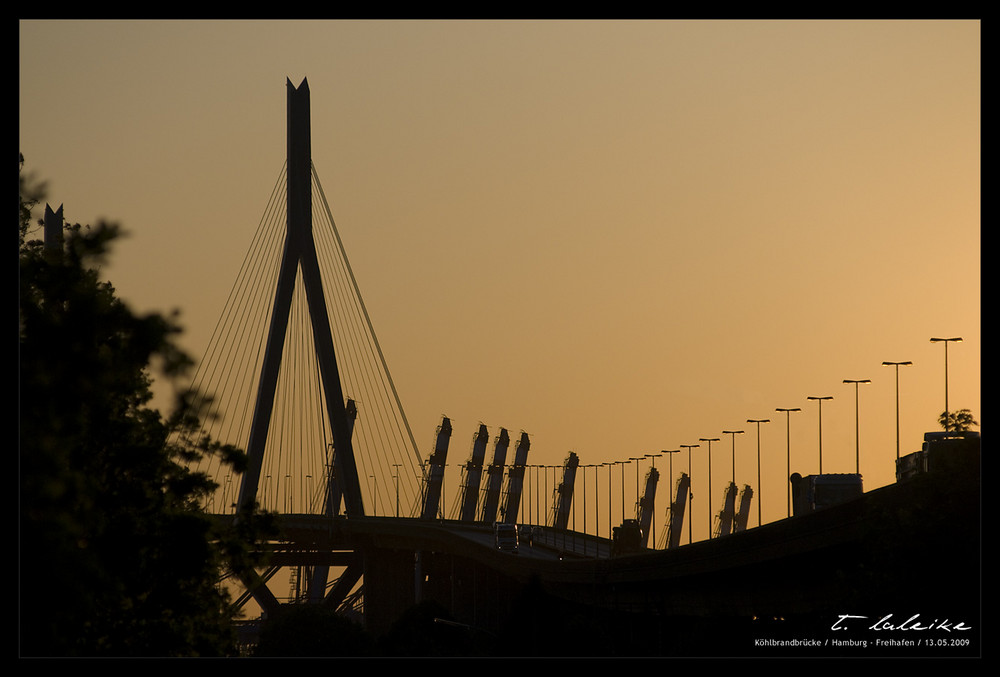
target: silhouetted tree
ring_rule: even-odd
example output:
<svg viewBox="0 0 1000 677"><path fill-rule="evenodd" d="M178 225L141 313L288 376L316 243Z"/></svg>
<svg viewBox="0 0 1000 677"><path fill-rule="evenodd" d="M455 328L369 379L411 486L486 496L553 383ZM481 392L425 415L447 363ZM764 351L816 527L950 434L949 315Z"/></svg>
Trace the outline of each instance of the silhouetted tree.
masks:
<svg viewBox="0 0 1000 677"><path fill-rule="evenodd" d="M969 409L962 409L957 411L942 412L939 418L939 423L945 431L960 432L969 431L971 427L979 425Z"/></svg>
<svg viewBox="0 0 1000 677"><path fill-rule="evenodd" d="M61 257L46 257L42 243L32 239L31 211L44 194L20 173L19 265L20 644L21 656L178 656L221 655L235 652L235 636L230 622L228 595L217 584L226 561L248 565L249 544L255 533L253 521L239 525L246 533L218 532L198 504L215 486L207 476L189 471L188 463L207 454L217 454L239 471L246 458L240 450L195 437L169 435L178 428L196 429L197 420L184 405L168 421L149 406L151 398L149 368L154 361L167 377L176 378L192 363L172 342L179 329L172 319L156 314L138 317L118 298L111 284L100 280L96 266L120 232L116 225L102 223L93 228L67 227Z"/></svg>

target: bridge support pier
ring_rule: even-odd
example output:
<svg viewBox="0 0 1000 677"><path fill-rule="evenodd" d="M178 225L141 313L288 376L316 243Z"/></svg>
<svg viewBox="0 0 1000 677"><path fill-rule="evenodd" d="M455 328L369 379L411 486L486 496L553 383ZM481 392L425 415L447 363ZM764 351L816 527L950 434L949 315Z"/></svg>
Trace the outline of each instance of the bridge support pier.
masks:
<svg viewBox="0 0 1000 677"><path fill-rule="evenodd" d="M397 550L382 548L369 547L364 549L364 583L365 587L364 614L366 629L376 635L381 635L388 631L394 622L418 601L416 589L418 583L416 573L421 568L417 565L418 559L411 550Z"/></svg>

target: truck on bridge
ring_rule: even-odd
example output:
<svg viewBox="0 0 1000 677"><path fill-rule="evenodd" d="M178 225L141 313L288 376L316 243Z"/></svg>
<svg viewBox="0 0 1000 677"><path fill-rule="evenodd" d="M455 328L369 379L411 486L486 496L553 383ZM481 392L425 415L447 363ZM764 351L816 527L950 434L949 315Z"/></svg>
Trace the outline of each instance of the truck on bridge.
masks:
<svg viewBox="0 0 1000 677"><path fill-rule="evenodd" d="M515 524L495 522L493 526L494 530L495 549L505 552L517 553L519 543L518 530Z"/></svg>
<svg viewBox="0 0 1000 677"><path fill-rule="evenodd" d="M924 473L935 472L948 472L951 465L962 455L979 453L981 446L980 433L975 431L937 431L925 433L921 450L904 456L896 461L896 482L907 481Z"/></svg>
<svg viewBox="0 0 1000 677"><path fill-rule="evenodd" d="M797 473L793 473L790 478L792 489L792 499L793 515L798 515L810 513L860 497L863 493L862 478L860 474L852 473L809 475L804 477Z"/></svg>
<svg viewBox="0 0 1000 677"><path fill-rule="evenodd" d="M613 527L612 557L628 554L637 553L642 550L644 541L643 534L639 521L635 519L625 519L620 527Z"/></svg>

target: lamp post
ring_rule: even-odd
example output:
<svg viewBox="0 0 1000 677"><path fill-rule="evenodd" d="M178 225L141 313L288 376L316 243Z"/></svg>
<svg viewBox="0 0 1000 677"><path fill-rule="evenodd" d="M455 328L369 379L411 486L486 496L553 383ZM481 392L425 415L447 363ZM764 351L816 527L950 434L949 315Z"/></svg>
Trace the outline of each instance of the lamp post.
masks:
<svg viewBox="0 0 1000 677"><path fill-rule="evenodd" d="M732 441L732 482L735 486L735 435L744 433L744 430L739 430L735 431L723 431L723 434L730 434Z"/></svg>
<svg viewBox="0 0 1000 677"><path fill-rule="evenodd" d="M539 473L541 473L543 482L545 479L544 470L544 466L540 464L535 464L535 523L540 526L544 526L544 516L542 512L542 502L544 499L539 489L541 484L539 481Z"/></svg>
<svg viewBox="0 0 1000 677"><path fill-rule="evenodd" d="M860 384L869 384L872 382L868 379L854 380L844 379L844 384L854 384L856 388L856 473L860 475L860 456L859 433L859 388Z"/></svg>
<svg viewBox="0 0 1000 677"><path fill-rule="evenodd" d="M440 519L444 520L446 517L445 507L447 503L446 499L445 484L447 463L441 463L440 495L438 498L438 505L436 509L440 515Z"/></svg>
<svg viewBox="0 0 1000 677"><path fill-rule="evenodd" d="M708 538L711 539L712 527L711 498L712 493L711 466L711 442L721 440L718 438L699 438L699 441L708 442L708 466L709 478L708 501L709 509L708 513L709 521L709 525Z"/></svg>
<svg viewBox="0 0 1000 677"><path fill-rule="evenodd" d="M607 464L609 468L609 484L608 495L609 507L608 512L609 516L608 520L609 532L609 540L611 540L613 536L612 504L612 469L616 462L608 462Z"/></svg>
<svg viewBox="0 0 1000 677"><path fill-rule="evenodd" d="M600 534L599 527L599 516L600 512L599 493L599 469L602 464L594 464L595 472L595 498L594 502L595 510L595 535L599 538Z"/></svg>
<svg viewBox="0 0 1000 677"><path fill-rule="evenodd" d="M636 517L638 520L639 514L639 484L640 466L639 461L643 459L640 457L635 458L631 458L628 460L636 462Z"/></svg>
<svg viewBox="0 0 1000 677"><path fill-rule="evenodd" d="M552 491L549 495L552 502L551 507L551 511L553 515L553 527L555 524L556 508L559 501L559 494L558 490L560 485L560 477L565 478L565 465L554 465L551 467L552 471Z"/></svg>
<svg viewBox="0 0 1000 677"><path fill-rule="evenodd" d="M786 487L787 509L787 517L790 517L791 493L790 483L788 478L790 478L790 412L802 410L799 408L776 408L776 411L786 413L786 483L788 483Z"/></svg>
<svg viewBox="0 0 1000 677"><path fill-rule="evenodd" d="M670 503L667 507L674 505L673 491L672 487L674 486L674 455L681 449L665 449L660 453L665 454L669 454L668 458L670 459L670 477L667 478L667 494L670 499Z"/></svg>
<svg viewBox="0 0 1000 677"><path fill-rule="evenodd" d="M534 525L532 493L534 489L534 483L532 479L532 474L533 464L525 464L525 484L522 489L522 511L527 518L528 523Z"/></svg>
<svg viewBox="0 0 1000 677"><path fill-rule="evenodd" d="M656 488L654 488L654 498L653 505L650 509L650 530L653 538L652 542L654 551L656 548L655 513L655 496ZM643 456L646 458L651 458L651 468L655 469L655 458L661 456L663 452L655 454L647 454Z"/></svg>
<svg viewBox="0 0 1000 677"><path fill-rule="evenodd" d="M948 342L962 342L962 337L955 337L953 338L931 338L930 342L943 342L945 345L945 413L944 424L945 432L948 432L949 420L948 415L949 411L948 400Z"/></svg>
<svg viewBox="0 0 1000 677"><path fill-rule="evenodd" d="M674 502L674 455L681 449L664 449L662 453L669 454L670 464L670 475L667 479L667 512L663 512L665 518L669 512L671 520L673 518ZM663 545L664 548L670 547L666 542ZM666 524L670 524L669 518Z"/></svg>
<svg viewBox="0 0 1000 677"><path fill-rule="evenodd" d="M889 361L882 361L883 366L895 366L895 381L896 427L896 460L899 461L900 455L899 415L899 366L912 366L912 361L893 362Z"/></svg>
<svg viewBox="0 0 1000 677"><path fill-rule="evenodd" d="M680 449L675 450L664 450L660 453L665 454L669 454L669 470L670 476L668 480L668 488L672 486L673 481L672 464L672 457L674 453L679 453Z"/></svg>
<svg viewBox="0 0 1000 677"><path fill-rule="evenodd" d="M618 463L622 466L620 474L621 480L621 491L620 495L621 503L621 512L623 524L625 519L625 510L624 491L625 481L624 477L625 471L625 466L631 461L619 461Z"/></svg>
<svg viewBox="0 0 1000 677"><path fill-rule="evenodd" d="M762 522L762 496L761 475L760 452L760 423L769 423L770 419L747 419L747 422L756 424L757 430L757 464L758 496L758 526L761 526Z"/></svg>
<svg viewBox="0 0 1000 677"><path fill-rule="evenodd" d="M397 470L394 476L395 484L395 508L396 518L400 517L399 516L399 470L400 464L393 464L393 467Z"/></svg>
<svg viewBox="0 0 1000 677"><path fill-rule="evenodd" d="M524 473L524 477L521 494L521 505L519 510L526 520L528 524L534 524L533 520L531 492L533 489L533 485L531 477L532 464L525 464Z"/></svg>
<svg viewBox="0 0 1000 677"><path fill-rule="evenodd" d="M693 445L679 445L683 448L688 448L689 492L688 502L689 524L689 544L693 543L693 487L692 472L691 449L699 447L700 445L695 444Z"/></svg>
<svg viewBox="0 0 1000 677"><path fill-rule="evenodd" d="M822 475L822 402L825 400L832 400L833 396L824 396L820 397L816 396L810 396L806 399L818 401L819 425L819 474Z"/></svg>
<svg viewBox="0 0 1000 677"><path fill-rule="evenodd" d="M551 510L551 495L548 489L549 480L548 473L551 467L547 465L541 465L542 481L541 485L542 489L541 499L542 503L542 517L544 526L549 526L548 521Z"/></svg>

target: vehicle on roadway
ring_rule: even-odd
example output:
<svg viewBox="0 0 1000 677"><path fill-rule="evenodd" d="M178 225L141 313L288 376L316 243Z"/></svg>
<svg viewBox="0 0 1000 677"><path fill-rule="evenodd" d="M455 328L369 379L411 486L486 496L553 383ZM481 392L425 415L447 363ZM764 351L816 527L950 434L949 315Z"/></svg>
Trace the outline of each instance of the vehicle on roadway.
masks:
<svg viewBox="0 0 1000 677"><path fill-rule="evenodd" d="M517 554L519 541L517 527L513 524L496 522L494 525L495 546L497 550Z"/></svg>

